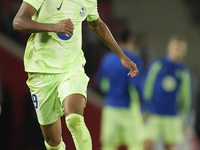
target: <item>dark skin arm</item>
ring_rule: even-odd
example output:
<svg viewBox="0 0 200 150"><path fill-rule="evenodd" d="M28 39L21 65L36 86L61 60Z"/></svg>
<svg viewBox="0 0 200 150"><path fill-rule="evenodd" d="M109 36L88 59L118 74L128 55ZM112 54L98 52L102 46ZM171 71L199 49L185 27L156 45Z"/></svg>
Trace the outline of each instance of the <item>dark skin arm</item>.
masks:
<svg viewBox="0 0 200 150"><path fill-rule="evenodd" d="M73 32L74 28L73 22L69 19L63 20L58 23L41 23L34 21L31 19L32 17L37 11L34 7L29 4L25 2L23 2L20 8L13 21L13 28L18 31L28 33L50 32L53 32L63 34L68 34L70 37ZM124 54L117 44L109 30L103 21L100 18L95 21L89 22L90 27L97 35L112 51L116 53L121 60L122 63L124 67L128 68L130 71L128 75L132 77L136 76L138 73L138 71L135 63L134 63L124 55Z"/></svg>
<svg viewBox="0 0 200 150"><path fill-rule="evenodd" d="M139 73L135 63L130 60L123 52L120 48L119 46L112 35L110 31L104 22L99 18L98 19L94 21L88 22L89 26L95 33L105 45L107 45L120 59L124 67L130 70L130 73L129 71L128 76L134 77Z"/></svg>
<svg viewBox="0 0 200 150"><path fill-rule="evenodd" d="M74 28L74 26L71 20L69 19L63 20L58 23L41 23L34 21L31 19L32 17L37 11L34 7L29 4L25 2L23 2L20 8L13 21L13 26L14 30L27 33L31 33L48 32L53 32L63 34L68 34L70 37L73 32Z"/></svg>

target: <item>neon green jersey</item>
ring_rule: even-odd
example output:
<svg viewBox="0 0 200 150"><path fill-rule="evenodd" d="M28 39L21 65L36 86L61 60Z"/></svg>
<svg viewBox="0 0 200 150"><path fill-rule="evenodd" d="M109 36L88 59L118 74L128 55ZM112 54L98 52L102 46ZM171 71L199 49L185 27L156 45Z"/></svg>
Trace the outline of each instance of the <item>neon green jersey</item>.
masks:
<svg viewBox="0 0 200 150"><path fill-rule="evenodd" d="M57 23L62 20L70 18L74 25L74 30L72 36L68 36L64 34L59 34L52 32L32 33L27 43L24 59L25 67L25 71L28 72L54 73L59 73L66 72L69 66L71 67L77 63L81 63L85 64L85 60L83 52L81 48L82 42L82 22L87 18L88 21L93 21L98 19L99 17L97 9L97 0L23 0L33 6L37 11L32 18L35 21L42 23Z"/></svg>

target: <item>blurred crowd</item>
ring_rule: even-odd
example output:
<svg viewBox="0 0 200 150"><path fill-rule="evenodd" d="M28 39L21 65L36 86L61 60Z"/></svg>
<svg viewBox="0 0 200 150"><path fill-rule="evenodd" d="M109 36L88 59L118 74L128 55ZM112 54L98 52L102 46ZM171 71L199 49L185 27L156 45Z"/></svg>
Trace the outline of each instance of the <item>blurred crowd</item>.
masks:
<svg viewBox="0 0 200 150"><path fill-rule="evenodd" d="M195 139L200 139L200 112L198 111L200 96L194 93L192 70L182 62L187 53L187 41L179 35L173 36L166 43L167 47L166 54L159 58L154 58L148 48L147 35L141 32L133 31L127 20L123 19L105 18L110 15L102 15L104 21L109 20L108 25L117 41L124 52L135 62L140 72L137 78L131 79L127 75L128 71L124 69L119 61L88 27L87 22L83 22L83 37L82 46L87 62L85 67L86 73L91 79L89 86L105 97L105 105L102 110L102 121L101 136L102 150L115 150L121 145L126 145L129 150L152 150L159 136L161 137L165 150L173 150L181 143L185 140L185 135L190 131L193 142L189 141L191 145L190 148L185 150L199 150L199 144L194 143ZM31 102L31 98L28 93L23 99L30 99L26 105L23 131L21 136L23 145L21 149L27 150L30 146L33 149L44 149L43 144L40 139L42 138L33 107ZM20 44L25 45L29 35L17 32L13 30L12 23L14 17L21 3L21 0L8 0L6 1L0 1L0 31L15 41ZM6 104L10 96L4 91L0 93L0 115L1 113L1 106L2 102ZM106 6L110 7L110 1L99 0ZM9 106L7 110L9 114ZM5 131L1 131L3 135Z"/></svg>

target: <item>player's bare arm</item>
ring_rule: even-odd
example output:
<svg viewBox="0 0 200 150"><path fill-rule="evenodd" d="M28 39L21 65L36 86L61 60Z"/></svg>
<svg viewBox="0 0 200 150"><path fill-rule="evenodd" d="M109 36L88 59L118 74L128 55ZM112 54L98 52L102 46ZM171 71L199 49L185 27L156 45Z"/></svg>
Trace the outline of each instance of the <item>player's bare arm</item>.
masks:
<svg viewBox="0 0 200 150"><path fill-rule="evenodd" d="M48 32L54 32L62 34L66 34L70 36L73 32L74 26L71 20L69 19L63 20L58 23L41 23L34 21L31 19L34 14L35 14L37 10L34 7L29 4L25 2L23 2L20 8L13 21L13 26L14 30L21 31L19 32L31 33Z"/></svg>
<svg viewBox="0 0 200 150"><path fill-rule="evenodd" d="M129 69L131 71L128 74L128 76L134 77L139 73L135 63L133 62L127 57L126 56L120 48L119 46L112 35L110 31L104 22L99 18L98 19L94 21L88 22L89 26L95 33L100 39L104 44L105 44L120 58L122 63L124 67Z"/></svg>

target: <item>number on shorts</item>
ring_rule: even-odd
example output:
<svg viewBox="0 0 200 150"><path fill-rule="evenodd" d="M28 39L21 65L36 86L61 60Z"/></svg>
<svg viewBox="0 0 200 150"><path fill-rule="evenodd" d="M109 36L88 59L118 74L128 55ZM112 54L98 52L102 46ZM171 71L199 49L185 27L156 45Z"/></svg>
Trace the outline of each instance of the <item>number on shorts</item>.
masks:
<svg viewBox="0 0 200 150"><path fill-rule="evenodd" d="M34 105L35 109L39 108L38 107L38 105L37 96L35 94L32 94L32 98Z"/></svg>

